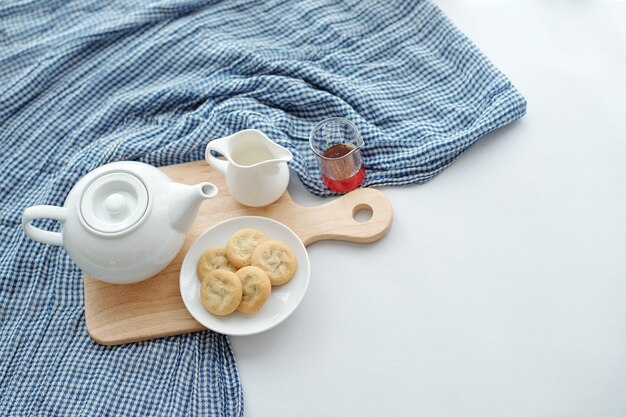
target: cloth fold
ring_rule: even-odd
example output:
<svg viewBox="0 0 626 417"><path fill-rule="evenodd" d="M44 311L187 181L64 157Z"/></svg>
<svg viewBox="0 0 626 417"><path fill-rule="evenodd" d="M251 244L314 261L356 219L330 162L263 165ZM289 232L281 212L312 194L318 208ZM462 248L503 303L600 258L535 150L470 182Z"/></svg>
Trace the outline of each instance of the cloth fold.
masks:
<svg viewBox="0 0 626 417"><path fill-rule="evenodd" d="M312 125L327 117L345 116L356 124L365 140L363 155L368 174L364 186L393 185L425 182L443 170L483 135L524 115L526 103L517 90L430 1L189 1L53 1L6 2L0 6L0 354L0 415L189 415L238 416L243 414L243 397L235 360L226 337L209 331L116 347L98 346L85 332L81 274L63 249L27 240L21 229L21 213L26 207L39 204L60 205L79 178L100 165L119 160L137 160L157 166L201 160L208 141L247 128L258 128L295 153L291 165L311 193L328 195L307 142ZM37 225L57 231L60 225L45 220Z"/></svg>

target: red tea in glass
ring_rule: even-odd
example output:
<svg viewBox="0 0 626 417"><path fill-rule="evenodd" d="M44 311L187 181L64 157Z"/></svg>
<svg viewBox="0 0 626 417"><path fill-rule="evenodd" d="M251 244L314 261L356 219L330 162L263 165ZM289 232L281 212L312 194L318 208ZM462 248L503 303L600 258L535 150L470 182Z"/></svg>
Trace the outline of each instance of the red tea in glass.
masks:
<svg viewBox="0 0 626 417"><path fill-rule="evenodd" d="M348 155L356 149L352 145L342 144L336 144L324 151L323 156L330 159L323 162L326 168L322 170L322 179L329 189L336 192L345 193L355 189L362 183L365 178L365 167L359 158L351 157Z"/></svg>
<svg viewBox="0 0 626 417"><path fill-rule="evenodd" d="M359 187L365 178L365 167L362 161L360 149L363 143L357 128L348 119L338 118L330 118L319 123L313 130L310 140L310 145L317 157L323 181L330 190L341 193L346 193Z"/></svg>

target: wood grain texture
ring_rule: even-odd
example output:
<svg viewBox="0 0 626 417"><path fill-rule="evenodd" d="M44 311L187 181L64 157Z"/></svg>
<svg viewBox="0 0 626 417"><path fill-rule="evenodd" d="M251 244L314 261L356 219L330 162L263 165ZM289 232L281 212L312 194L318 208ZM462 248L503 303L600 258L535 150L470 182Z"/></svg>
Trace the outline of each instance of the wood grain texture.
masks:
<svg viewBox="0 0 626 417"><path fill-rule="evenodd" d="M191 184L207 181L213 182L219 189L218 197L203 202L195 222L188 234L180 252L168 267L152 278L134 284L120 285L106 283L84 275L85 314L87 330L94 340L103 345L115 345L205 330L186 310L179 291L179 272L185 253L198 236L208 228L221 221L238 216L252 215L270 217L290 227L301 239L305 245L321 240L341 240L366 243L380 239L388 232L392 221L392 208L386 196L380 191L373 189L358 189L328 203L314 207L303 207L293 202L287 192L276 203L260 208L252 208L241 205L230 196L221 173L215 171L203 161L160 168L176 182ZM354 213L362 209L369 210L373 215L365 223L354 220Z"/></svg>

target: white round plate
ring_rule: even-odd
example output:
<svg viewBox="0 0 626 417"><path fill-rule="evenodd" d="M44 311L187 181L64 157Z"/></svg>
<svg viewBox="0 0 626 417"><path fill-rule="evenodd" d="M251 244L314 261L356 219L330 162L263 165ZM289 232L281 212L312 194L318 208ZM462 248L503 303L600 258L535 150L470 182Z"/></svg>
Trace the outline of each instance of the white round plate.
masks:
<svg viewBox="0 0 626 417"><path fill-rule="evenodd" d="M297 307L303 298L308 286L310 277L310 264L307 252L303 244L296 234L285 225L270 218L251 216L244 216L230 219L214 225L197 238L188 251L183 261L180 273L180 290L183 301L190 314L200 323L209 329L227 335L249 335L259 333L274 327L286 319ZM287 244L295 255L297 262L297 269L293 278L286 284L279 286L273 286L270 297L257 313L248 315L236 311L228 316L217 316L210 313L205 309L200 300L200 291L201 283L196 272L196 265L202 253L208 249L215 247L225 247L228 238L234 233L242 228L251 228L259 230L266 234L270 239L279 240Z"/></svg>

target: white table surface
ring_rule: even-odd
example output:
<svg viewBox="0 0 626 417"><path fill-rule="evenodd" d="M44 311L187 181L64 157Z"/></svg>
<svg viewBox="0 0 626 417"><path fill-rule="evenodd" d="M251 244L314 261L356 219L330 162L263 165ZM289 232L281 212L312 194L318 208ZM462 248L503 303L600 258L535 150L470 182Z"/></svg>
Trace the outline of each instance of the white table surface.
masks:
<svg viewBox="0 0 626 417"><path fill-rule="evenodd" d="M394 224L383 240L367 245L323 241L309 246L312 268L311 285L301 305L287 321L262 335L231 338L243 383L246 416L435 416L522 417L626 416L626 2L497 1L439 0L442 9L514 83L528 100L528 113L522 120L485 137L446 171L425 185L383 189L394 207ZM304 205L321 204L294 180L289 189L295 200Z"/></svg>

